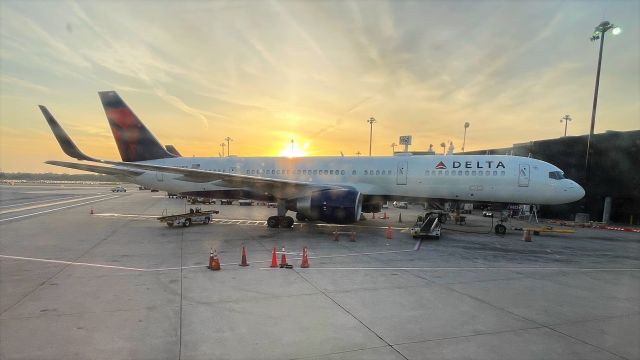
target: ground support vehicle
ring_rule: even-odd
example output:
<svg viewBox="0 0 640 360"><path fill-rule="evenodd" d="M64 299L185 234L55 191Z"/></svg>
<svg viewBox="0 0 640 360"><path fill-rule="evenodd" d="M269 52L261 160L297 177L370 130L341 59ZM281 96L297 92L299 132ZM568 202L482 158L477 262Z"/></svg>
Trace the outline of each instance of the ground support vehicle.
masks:
<svg viewBox="0 0 640 360"><path fill-rule="evenodd" d="M430 238L439 239L441 234L441 229L442 223L441 219L447 216L446 212L440 211L432 211L427 213L423 216L418 216L416 223L410 230L411 235L415 239L425 239Z"/></svg>
<svg viewBox="0 0 640 360"><path fill-rule="evenodd" d="M184 227L189 227L191 224L196 223L208 224L212 219L214 214L218 214L220 212L217 210L211 210L201 211L199 207L195 209L190 209L189 213L182 214L168 215L158 217L158 220L167 224L168 227L172 227L175 225L180 225Z"/></svg>

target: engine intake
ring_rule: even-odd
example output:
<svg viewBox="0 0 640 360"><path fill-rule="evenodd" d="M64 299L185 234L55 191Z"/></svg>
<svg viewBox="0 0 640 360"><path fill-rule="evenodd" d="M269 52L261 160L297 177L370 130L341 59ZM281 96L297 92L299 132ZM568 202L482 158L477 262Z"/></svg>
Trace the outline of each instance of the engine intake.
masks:
<svg viewBox="0 0 640 360"><path fill-rule="evenodd" d="M288 209L302 214L307 218L311 220L318 220L330 223L343 224L353 223L359 220L362 209L362 196L358 191L347 189L325 189L311 192L310 196L306 197L297 198L292 204L288 204Z"/></svg>

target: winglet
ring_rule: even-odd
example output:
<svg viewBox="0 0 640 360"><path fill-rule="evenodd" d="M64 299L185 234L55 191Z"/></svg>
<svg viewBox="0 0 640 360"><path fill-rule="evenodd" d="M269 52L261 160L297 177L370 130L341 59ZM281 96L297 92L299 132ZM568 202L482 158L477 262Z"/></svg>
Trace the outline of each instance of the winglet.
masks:
<svg viewBox="0 0 640 360"><path fill-rule="evenodd" d="M90 157L83 153L75 144L64 130L45 106L39 104L39 107L52 131L62 149L68 156L81 160L96 161L100 161L100 160Z"/></svg>

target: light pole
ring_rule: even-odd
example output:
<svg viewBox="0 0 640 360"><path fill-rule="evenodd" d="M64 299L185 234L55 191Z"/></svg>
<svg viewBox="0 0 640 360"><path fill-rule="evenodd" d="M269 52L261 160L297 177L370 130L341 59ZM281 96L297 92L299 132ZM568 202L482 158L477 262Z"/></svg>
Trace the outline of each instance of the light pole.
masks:
<svg viewBox="0 0 640 360"><path fill-rule="evenodd" d="M226 145L224 144L226 143L222 143L220 144L222 151L222 157L224 157L225 151L224 149Z"/></svg>
<svg viewBox="0 0 640 360"><path fill-rule="evenodd" d="M464 125L464 133L462 149L462 153L464 154L465 150L466 139L466 135L467 129L470 125L470 123L469 122L465 122Z"/></svg>
<svg viewBox="0 0 640 360"><path fill-rule="evenodd" d="M355 154L358 156L362 155L360 154L362 153L358 150Z"/></svg>
<svg viewBox="0 0 640 360"><path fill-rule="evenodd" d="M446 153L446 144L447 143L443 142L439 145L443 148L443 155L447 154Z"/></svg>
<svg viewBox="0 0 640 360"><path fill-rule="evenodd" d="M230 141L233 141L233 139L229 137L225 137L227 138L223 139L227 141L227 156L230 156Z"/></svg>
<svg viewBox="0 0 640 360"><path fill-rule="evenodd" d="M293 156L294 148L294 139L292 139L290 140L291 144L291 153Z"/></svg>
<svg viewBox="0 0 640 360"><path fill-rule="evenodd" d="M585 162L585 183L587 183L589 179L590 165L590 144L591 138L594 132L599 84L603 50L604 40L606 32L612 29L612 34L616 35L620 33L621 29L612 24L608 21L602 21L599 25L595 27L594 31L590 40L593 41L600 40L599 55L597 69L595 86L593 103L589 136L587 142L587 150Z"/></svg>
<svg viewBox="0 0 640 360"><path fill-rule="evenodd" d="M395 146L397 146L397 145L394 141L391 145L392 149L392 154L395 154Z"/></svg>
<svg viewBox="0 0 640 360"><path fill-rule="evenodd" d="M376 120L376 119L372 117L367 121L370 125L370 141L369 152L369 156L371 156L372 138L372 127Z"/></svg>
<svg viewBox="0 0 640 360"><path fill-rule="evenodd" d="M567 135L567 126L569 121L573 121L572 120L570 116L571 115L565 115L564 117L560 119L561 124L563 121L565 124L564 137L568 136Z"/></svg>

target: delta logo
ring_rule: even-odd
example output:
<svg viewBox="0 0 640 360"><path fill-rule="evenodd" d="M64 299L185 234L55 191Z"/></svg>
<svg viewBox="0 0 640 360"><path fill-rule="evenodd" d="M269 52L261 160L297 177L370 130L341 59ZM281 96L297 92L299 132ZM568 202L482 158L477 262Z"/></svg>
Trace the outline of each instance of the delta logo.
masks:
<svg viewBox="0 0 640 360"><path fill-rule="evenodd" d="M503 162L499 161L488 160L486 161L467 161L463 162L459 161L453 161L452 166L453 169L461 168L470 169L496 169L500 168L504 169L506 168ZM435 169L447 169L447 166L441 160L435 167Z"/></svg>

